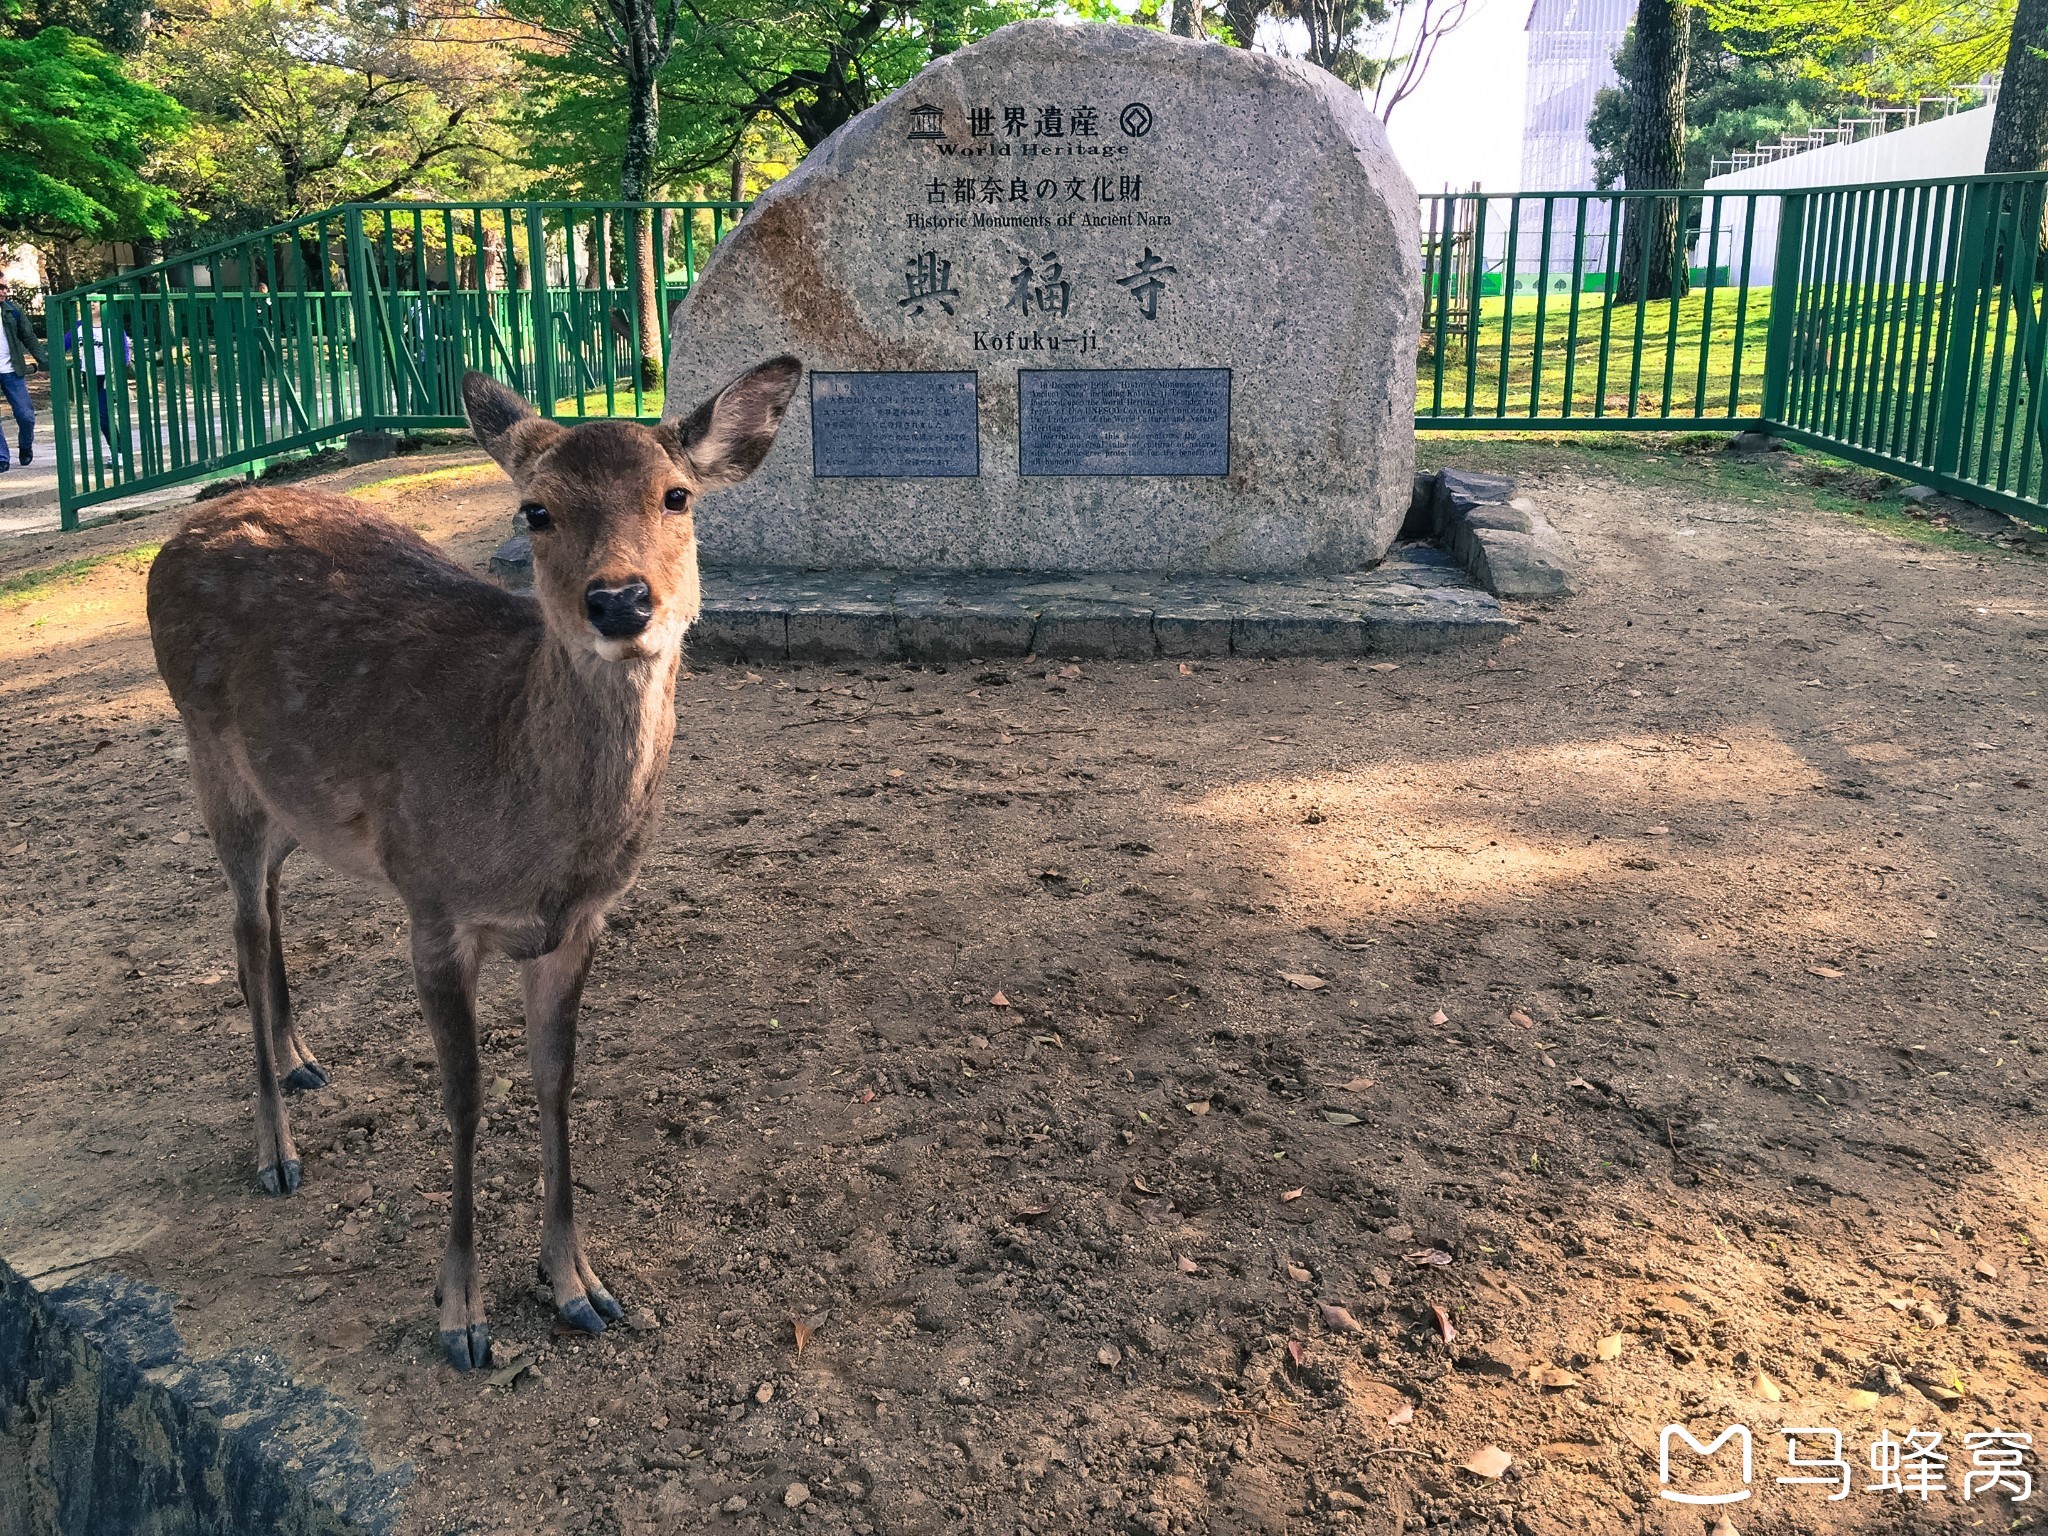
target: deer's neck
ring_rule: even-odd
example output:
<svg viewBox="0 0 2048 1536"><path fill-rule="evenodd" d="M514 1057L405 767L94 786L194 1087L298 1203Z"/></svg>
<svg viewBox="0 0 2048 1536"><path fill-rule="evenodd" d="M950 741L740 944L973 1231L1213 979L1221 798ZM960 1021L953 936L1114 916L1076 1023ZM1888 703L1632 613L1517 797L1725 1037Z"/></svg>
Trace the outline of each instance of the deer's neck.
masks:
<svg viewBox="0 0 2048 1536"><path fill-rule="evenodd" d="M636 836L656 808L675 728L674 693L681 652L673 647L652 657L621 662L572 655L566 645L550 634L536 651L529 673L518 750L548 811L585 825L595 840Z"/></svg>

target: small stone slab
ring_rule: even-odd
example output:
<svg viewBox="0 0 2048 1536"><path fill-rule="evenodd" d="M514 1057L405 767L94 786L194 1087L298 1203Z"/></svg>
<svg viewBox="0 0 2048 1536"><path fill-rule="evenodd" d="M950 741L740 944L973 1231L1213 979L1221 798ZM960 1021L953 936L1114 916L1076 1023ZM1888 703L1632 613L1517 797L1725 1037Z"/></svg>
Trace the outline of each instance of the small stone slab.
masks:
<svg viewBox="0 0 2048 1536"><path fill-rule="evenodd" d="M1518 627L1493 596L1473 585L1459 565L1433 546L1398 546L1379 567L1347 576L1262 578L1176 577L1145 572L1060 577L1028 572L950 576L879 571L805 572L761 568L705 569L703 612L688 636L688 653L695 662L876 661L946 662L1037 655L1094 659L1219 658L1226 656L1353 658L1369 654L1412 654L1459 645L1496 643Z"/></svg>

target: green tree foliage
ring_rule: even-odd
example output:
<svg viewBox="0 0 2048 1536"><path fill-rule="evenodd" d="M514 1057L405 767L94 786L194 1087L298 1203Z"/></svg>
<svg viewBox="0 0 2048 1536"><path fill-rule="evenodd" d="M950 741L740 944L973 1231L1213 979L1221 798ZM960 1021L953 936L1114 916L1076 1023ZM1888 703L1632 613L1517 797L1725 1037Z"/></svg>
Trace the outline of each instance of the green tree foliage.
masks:
<svg viewBox="0 0 2048 1536"><path fill-rule="evenodd" d="M151 0L0 0L0 34L26 39L51 26L62 27L116 54L134 54L145 42L155 15Z"/></svg>
<svg viewBox="0 0 2048 1536"><path fill-rule="evenodd" d="M157 80L191 109L197 125L181 156L163 169L210 224L214 238L351 200L487 193L516 147L499 119L516 64L475 9L446 13L368 0L178 0L166 9L144 59Z"/></svg>
<svg viewBox="0 0 2048 1536"><path fill-rule="evenodd" d="M51 239L124 238L161 234L177 208L170 192L146 180L142 170L151 153L184 132L188 116L171 97L127 77L116 55L62 27L48 25L29 38L0 36L0 229Z"/></svg>
<svg viewBox="0 0 2048 1536"><path fill-rule="evenodd" d="M807 150L903 83L934 57L1012 20L1049 10L1047 0L703 0L674 7L673 41L656 79L659 104L651 166L643 182L649 196L733 161L750 132L771 124ZM619 59L614 23L603 15L617 0L508 0L507 11L533 26L535 41L525 58L531 72L521 119L531 164L550 193L571 196L617 196L633 106ZM641 0L665 8L672 0Z"/></svg>
<svg viewBox="0 0 2048 1536"><path fill-rule="evenodd" d="M2017 0L1702 0L1702 10L1715 27L1771 57L1792 62L1820 61L1846 91L1874 100L1908 102L1919 96L1941 94L1999 69L2005 61Z"/></svg>
<svg viewBox="0 0 2048 1536"><path fill-rule="evenodd" d="M1714 160L1822 124L1831 126L1855 105L1838 75L1813 58L1797 59L1777 52L1769 38L1720 32L1700 11L1691 13L1683 186L1701 186ZM1596 184L1604 190L1619 183L1631 117L1630 93L1618 86L1599 92L1586 131L1595 153ZM1631 26L1615 59L1617 74L1625 81L1633 76L1635 33Z"/></svg>

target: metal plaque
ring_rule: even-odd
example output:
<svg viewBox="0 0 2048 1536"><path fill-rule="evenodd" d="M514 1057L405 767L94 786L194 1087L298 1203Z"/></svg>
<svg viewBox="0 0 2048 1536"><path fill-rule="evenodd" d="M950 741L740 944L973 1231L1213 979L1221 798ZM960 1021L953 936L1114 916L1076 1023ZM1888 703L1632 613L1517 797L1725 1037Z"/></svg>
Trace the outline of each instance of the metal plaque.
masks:
<svg viewBox="0 0 2048 1536"><path fill-rule="evenodd" d="M977 377L973 371L905 372L812 372L811 383L813 476L877 478L976 477L980 474Z"/></svg>
<svg viewBox="0 0 2048 1536"><path fill-rule="evenodd" d="M1020 470L1024 476L1223 476L1229 472L1230 369L1086 369L1082 370L1019 370Z"/></svg>

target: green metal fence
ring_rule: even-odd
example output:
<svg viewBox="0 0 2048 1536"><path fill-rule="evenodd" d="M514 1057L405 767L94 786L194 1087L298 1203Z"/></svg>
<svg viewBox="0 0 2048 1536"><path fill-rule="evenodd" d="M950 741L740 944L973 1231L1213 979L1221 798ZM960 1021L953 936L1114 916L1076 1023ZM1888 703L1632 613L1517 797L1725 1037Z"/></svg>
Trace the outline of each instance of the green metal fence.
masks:
<svg viewBox="0 0 2048 1536"><path fill-rule="evenodd" d="M670 317L711 249L745 211L741 203L423 203L346 205L52 297L46 310L62 524L74 528L81 508L160 486L207 476L359 430L452 427L465 423L458 387L464 370L479 369L505 380L553 417L659 416Z"/></svg>
<svg viewBox="0 0 2048 1536"><path fill-rule="evenodd" d="M1797 191L1446 194L1421 203L1425 298L1419 346L1418 429L1767 430L2048 524L2048 330L2043 311L2045 176L2028 174ZM52 298L48 315L63 520L93 503L243 465L357 429L460 426L460 374L474 367L504 379L553 416L657 416L669 317L742 203L349 205ZM1628 235L1661 225L1678 232L1668 243Z"/></svg>
<svg viewBox="0 0 2048 1536"><path fill-rule="evenodd" d="M1418 429L1764 430L2048 524L2048 325L2044 325L2044 175L2012 175L1775 192L1453 194L1424 198L1425 309L1419 356ZM1672 224L1681 234L1653 271L1654 241L1626 239L1630 222Z"/></svg>

